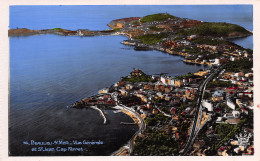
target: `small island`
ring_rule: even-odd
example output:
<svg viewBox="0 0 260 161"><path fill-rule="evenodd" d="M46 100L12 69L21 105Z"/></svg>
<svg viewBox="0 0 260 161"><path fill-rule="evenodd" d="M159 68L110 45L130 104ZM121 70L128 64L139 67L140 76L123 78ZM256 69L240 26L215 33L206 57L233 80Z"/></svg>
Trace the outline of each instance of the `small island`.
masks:
<svg viewBox="0 0 260 161"><path fill-rule="evenodd" d="M153 155L157 156L166 155L213 156L218 155L222 156L235 155L254 155L253 134L253 51L232 43L229 39L249 36L253 33L238 25L226 23L206 22L177 17L166 13L160 13L141 17L124 18L111 21L108 25L112 29L101 31L92 31L85 29L73 31L59 28L41 30L19 29L9 29L9 36L27 36L41 34L55 34L63 36L90 36L113 35L123 35L128 38L122 44L134 46L134 50L158 50L169 54L182 56L185 63L209 66L209 69L174 77L165 74L153 75L147 75L141 69L136 69L128 75L109 87L100 90L98 95L82 99L69 107L74 108L92 108L98 110L104 119L104 123L108 123L101 108L114 108L127 114L132 117L134 122L129 124L137 124L139 129L127 144L111 155L137 155L146 156Z"/></svg>

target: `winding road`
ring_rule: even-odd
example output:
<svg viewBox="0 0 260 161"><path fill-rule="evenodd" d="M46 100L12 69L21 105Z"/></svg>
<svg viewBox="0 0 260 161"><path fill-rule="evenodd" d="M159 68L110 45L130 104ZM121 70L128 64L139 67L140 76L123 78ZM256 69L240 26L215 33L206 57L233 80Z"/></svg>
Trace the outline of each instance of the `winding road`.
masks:
<svg viewBox="0 0 260 161"><path fill-rule="evenodd" d="M138 119L140 123L139 130L137 131L136 132L129 141L128 144L128 145L124 146L128 148L126 149L129 149L129 153L130 155L133 149L134 141L134 140L137 135L141 133L142 133L145 128L145 124L144 121L138 113L133 109L126 106L122 104L120 104L114 107L116 109L125 110L133 114ZM120 149L112 154L112 156L118 154L116 153L121 153L119 152L120 150Z"/></svg>

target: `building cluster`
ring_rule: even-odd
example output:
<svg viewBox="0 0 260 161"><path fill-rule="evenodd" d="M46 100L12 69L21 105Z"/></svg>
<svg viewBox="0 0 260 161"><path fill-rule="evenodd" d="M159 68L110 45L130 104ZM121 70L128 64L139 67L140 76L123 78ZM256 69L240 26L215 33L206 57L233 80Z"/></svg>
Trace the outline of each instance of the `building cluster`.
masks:
<svg viewBox="0 0 260 161"><path fill-rule="evenodd" d="M148 115L152 114L156 114L164 108L166 113L170 113L173 114L177 112L184 112L187 113L191 111L193 107L186 108L182 111L181 110L177 110L181 103L189 103L189 100L194 100L197 92L197 85L201 82L202 78L191 78L193 77L178 79L174 77L163 75L159 76L157 75L147 76L141 71L137 69L126 77L126 79L131 79L139 76L144 75L152 79L148 82L136 82L132 83L128 81L123 81L124 79L120 80L111 87L110 86L110 91L113 91L111 95L116 95L118 103L122 103L127 106L131 106L136 109L142 114L146 117ZM135 101L137 104L133 104L133 102L134 98L141 101ZM108 92L103 90L104 93Z"/></svg>
<svg viewBox="0 0 260 161"><path fill-rule="evenodd" d="M198 90L198 86L202 81L202 77L191 74L186 77L174 77L163 75L147 75L140 70L136 69L126 77L122 77L120 81L116 82L115 84L108 88L101 89L98 95L83 99L80 101L75 103L73 107L79 108L96 105L101 107L108 106L123 105L129 107L133 109L140 114L143 119L145 119L158 114L161 114L165 117L169 118L170 122L161 122L161 120L158 124L151 126L147 126L153 129L161 130L172 136L175 140L179 140L184 146L188 133L188 129L192 120L192 116L194 112L195 107L194 102L196 102L196 97ZM141 77L148 78L149 81L131 81Z"/></svg>
<svg viewBox="0 0 260 161"><path fill-rule="evenodd" d="M243 48L220 37L196 35L178 34L178 32L185 28L189 28L204 22L178 18L169 18L162 21L141 22L141 17L131 17L133 18L120 19L112 21L109 25L114 31L129 37L129 40L123 41L123 44L135 46L135 50L159 50L174 55L178 55L185 57L183 61L187 63L210 66L209 70L202 70L195 73L190 73L186 75L174 77L162 74L158 75L147 75L140 70L136 69L127 76L123 78L110 87L100 90L98 95L84 99L74 104L76 106L90 106L94 105L105 106L109 106L122 105L131 108L141 115L144 120L155 121L146 125L153 130L159 130L164 132L180 142L181 148L184 148L186 142L192 125L192 121L197 111L197 102L200 98L198 89L203 81L210 76L214 68L218 68L236 61L248 61L249 63L253 61L252 51ZM253 88L253 70L248 70L228 72L227 68L223 67L223 70L215 75L213 80L208 84L201 101L202 111L199 112L199 129L200 133L196 134L194 143L190 151L190 155L207 155L214 149L214 155L249 155L253 154ZM236 133L236 137L231 133L227 134L227 138L222 139L216 129L217 126L221 126L233 128ZM148 36L158 34L158 41L153 44L144 44L142 38L138 39L137 36ZM169 118L168 121L158 119L157 114ZM211 147L212 142L220 142L215 147ZM82 35L87 34L80 30L76 33ZM204 139L201 137L203 132ZM152 39L156 39L152 36Z"/></svg>
<svg viewBox="0 0 260 161"><path fill-rule="evenodd" d="M74 104L74 106L90 106L94 105L101 106L108 106L123 105L131 108L140 114L143 119L145 120L159 114L169 118L169 121L160 121L153 125L147 127L152 129L164 131L167 135L171 135L174 139L179 141L183 147L189 134L189 131L196 107L198 88L204 79L211 73L211 69L204 71L199 71L195 73L176 77L168 76L163 74L159 75L147 75L141 70L136 69L127 76L124 77L109 88L105 88L100 90L98 95L84 99ZM246 73L240 72L236 73L232 72L226 72L224 68L210 83L219 82L230 82L226 86L212 85L206 88L201 104L202 108L201 123L200 129L206 128L205 133L209 139L218 139L217 134L212 128L219 124L224 124L234 126L238 126L244 118L253 118L253 72ZM244 130L243 135L251 136L247 145L242 144L244 138L239 136L228 140L217 150L218 155L226 155L253 154L253 128L252 130L253 122L248 122L240 128ZM206 155L206 151L210 149L210 144L202 140L198 136L193 146L194 150L190 153L193 155Z"/></svg>
<svg viewBox="0 0 260 161"><path fill-rule="evenodd" d="M213 86L208 87L205 92L207 96L203 98L202 103L203 108L206 113L210 118L207 124L208 125L204 131L208 140L218 140L218 134L211 128L218 125L225 125L233 127L237 126L243 130L241 134L237 134L224 142L223 145L218 148L217 153L219 155L227 156L228 155L251 155L254 153L253 138L253 88L253 72L251 71L247 73L241 72L226 72L223 69L219 74L212 82L228 82L225 87L220 86L219 87L217 83ZM194 149L193 153L197 155L205 155L206 151L210 149L210 144L208 144L204 141L202 141L207 139L198 138L194 145ZM239 124L247 117L247 121L242 125Z"/></svg>

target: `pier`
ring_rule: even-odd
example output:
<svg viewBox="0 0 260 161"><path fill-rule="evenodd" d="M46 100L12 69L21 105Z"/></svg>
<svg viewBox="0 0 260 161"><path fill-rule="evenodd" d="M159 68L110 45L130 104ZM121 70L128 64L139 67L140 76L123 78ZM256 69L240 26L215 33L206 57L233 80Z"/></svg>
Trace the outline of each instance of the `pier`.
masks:
<svg viewBox="0 0 260 161"><path fill-rule="evenodd" d="M104 120L104 124L108 123L107 122L107 120L102 110L98 108L95 106L90 106L90 108L94 109L99 111L100 115L102 116Z"/></svg>
<svg viewBox="0 0 260 161"><path fill-rule="evenodd" d="M124 122L120 122L121 125L136 125L136 123Z"/></svg>

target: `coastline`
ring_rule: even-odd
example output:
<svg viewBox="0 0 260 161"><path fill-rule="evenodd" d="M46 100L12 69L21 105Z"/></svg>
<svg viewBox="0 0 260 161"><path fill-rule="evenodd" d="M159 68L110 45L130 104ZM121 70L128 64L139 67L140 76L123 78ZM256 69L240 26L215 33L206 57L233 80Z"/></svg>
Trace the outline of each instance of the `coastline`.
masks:
<svg viewBox="0 0 260 161"><path fill-rule="evenodd" d="M139 129L128 142L129 145L124 145L120 147L119 148L119 149L112 153L111 156L124 156L132 154L130 153L132 146L133 148L135 138L138 136L141 130L140 129L141 124L137 117L133 114L130 112L125 110L121 110L123 113L127 115L138 125ZM210 66L212 64L206 63L194 62L185 60L185 57L190 56L188 53L180 52L175 52L168 49L154 47L149 45L150 49L168 53L170 55L176 56L180 56L184 58L183 61L184 62L189 63L195 65L195 64L204 65L208 65ZM100 34L94 35L94 36L117 35L126 36L130 41L130 38L128 34L117 32L112 32L114 33L104 34ZM107 122L107 120L105 118L104 114L102 115L103 112L99 109L97 108L92 108L94 109L99 111L101 116L104 118L104 124L108 123ZM126 45L135 46L140 45L139 43L132 45L134 44L129 44L122 42L122 44ZM81 36L79 35L66 35L58 34L56 35L65 36ZM40 35L45 34L47 33L39 33L34 35ZM240 37L235 37L237 38L233 38L231 39L242 38ZM243 36L241 37L245 37L247 36ZM140 44L143 45L145 44ZM28 36L30 36L29 34ZM89 107L91 108L93 107Z"/></svg>
<svg viewBox="0 0 260 161"><path fill-rule="evenodd" d="M121 111L133 119L134 122L139 126L139 130L137 131L136 132L127 143L129 145L124 145L123 147L119 148L120 149L116 151L111 154L113 156L120 156L121 154L126 155L130 155L132 151L134 145L134 141L137 136L142 133L146 126L142 117L136 112L132 109L128 107L122 105L118 105L113 108L117 109L121 109Z"/></svg>
<svg viewBox="0 0 260 161"><path fill-rule="evenodd" d="M80 31L84 31L82 30L78 30L80 32L75 33L77 30L70 32L72 31L64 32L56 31L52 31L53 29L48 30L50 31L41 31L43 32L38 31L38 33L35 31L30 32L26 33L11 34L10 37L15 36L24 36L37 35L52 34L54 38L55 37L62 36L72 36L71 38L75 37L85 39L81 37L101 36L105 36L108 35L110 40L112 35L118 35L125 36L129 39L127 40L132 40L131 35L128 34L123 32L119 32L115 30L110 26L113 30L109 30L112 32L106 32L104 29L104 33L96 31L93 33L91 33L93 31L87 31L86 29L86 32L90 32L84 34ZM183 52L176 52L172 50L174 48L162 48L158 48L159 44L158 46L149 45L146 49L146 44L141 43L137 44L133 44L135 45L127 44L124 45L130 45L135 47L139 45L141 46L141 51L142 49L142 44L144 46L143 50L147 49L152 50L160 51L163 53L159 53L157 54L168 53L170 55L174 55L183 57L185 59L179 59L184 61L183 62L190 64L206 65L210 65L212 64L203 63L199 63L191 61L185 58L186 57L190 56L188 51L187 53ZM120 148L111 155L129 155L129 147L123 145L124 142L120 142L119 146L115 146L116 150L118 147ZM138 117L137 117L133 114L132 113L122 109L123 110L118 110L112 111L115 113L119 111L124 113L125 118L127 114L131 118L128 122L132 122L131 119L138 125L140 131L141 124L142 123L138 121ZM134 135L129 141L130 136L126 137L125 142L128 140L127 143L129 144L134 143L135 138L138 134L138 130L136 126L127 126L123 125L124 127L122 128L134 129L132 133L130 133ZM94 108L94 109L99 111L101 116L104 118L104 123L107 121L103 112L101 112L105 110L101 107L95 106L99 108ZM227 38L228 40L233 39L237 39L246 37L249 35L242 35L244 36L239 36ZM103 126L102 122L101 121L100 116L97 116L99 121L99 124ZM117 117L121 116L121 114L119 115L115 115L113 118L117 119ZM114 125L117 126L120 130L122 129L121 125ZM116 139L119 136L115 135L114 135ZM64 38L66 39L71 39L69 38L71 37ZM137 109L130 106L126 106L131 107L134 109ZM136 140L136 147L137 145L137 141L139 140ZM133 47L129 49L133 50ZM84 122L83 119L78 119L81 120ZM159 110L159 115L161 111ZM136 40L138 39L134 39L134 41ZM173 70L175 70L174 67ZM82 78L85 79L87 78ZM110 126L105 126L108 127Z"/></svg>
<svg viewBox="0 0 260 161"><path fill-rule="evenodd" d="M126 156L131 154L131 148L133 148L135 138L138 136L141 131L141 124L137 117L133 114L130 112L126 110L120 109L123 113L127 115L138 125L139 129L128 142L129 143L125 144L122 146L117 150L110 154L112 155L109 156ZM208 62L200 62L190 61L184 58L192 55L182 52L178 52L172 51L166 48L160 48L153 46L149 45L149 50L156 50L162 52L164 52L170 55L183 57L183 62L194 65L202 65L211 66L212 64ZM129 43L128 43L125 41L122 42L122 44L136 47L137 46L142 46L142 45L146 46L146 44L139 43L137 42L133 44ZM127 41L131 40L131 38L128 34L119 32L115 32L115 33L112 34L112 33L106 35L118 35L125 36L129 39ZM251 35L242 35L244 36L239 36L228 38L227 39L227 40L232 39L243 38ZM103 35L94 35L97 36L105 36ZM112 108L117 109L119 108L112 107ZM145 48L144 50L146 50Z"/></svg>
<svg viewBox="0 0 260 161"><path fill-rule="evenodd" d="M95 31L91 31L86 29L76 30L69 30L57 28L51 29L33 30L32 30L25 28L18 28L16 29L9 29L8 32L8 36L11 37L27 36L36 35L51 34L63 36L98 36L109 35L113 35L117 33L118 32L112 29L108 30Z"/></svg>
<svg viewBox="0 0 260 161"><path fill-rule="evenodd" d="M122 146L117 150L110 154L112 155L109 156L126 156L130 155L129 151L129 147L126 145L132 140L130 139L126 144ZM139 122L137 117L131 113L127 111L122 109L121 111L125 114L132 118L132 119L135 123L136 124L137 124L140 129L140 124L141 126L140 122ZM134 138L136 135L136 133L135 133L132 138ZM117 109L119 108L114 108Z"/></svg>

